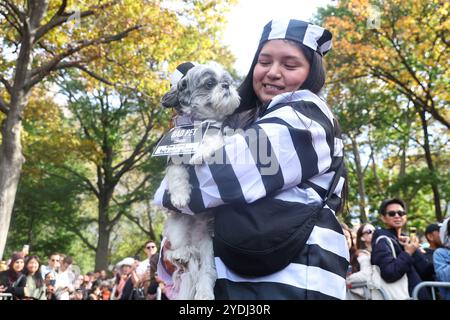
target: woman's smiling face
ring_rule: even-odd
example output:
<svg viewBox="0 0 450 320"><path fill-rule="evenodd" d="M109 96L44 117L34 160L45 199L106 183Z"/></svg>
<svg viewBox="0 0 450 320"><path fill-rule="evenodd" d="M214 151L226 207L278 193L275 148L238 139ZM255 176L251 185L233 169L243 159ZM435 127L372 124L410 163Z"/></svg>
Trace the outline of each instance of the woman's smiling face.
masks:
<svg viewBox="0 0 450 320"><path fill-rule="evenodd" d="M253 88L258 99L263 103L270 101L273 97L282 93L297 91L309 75L310 65L300 48L290 41L282 40L270 40L265 44L260 53L253 74Z"/></svg>

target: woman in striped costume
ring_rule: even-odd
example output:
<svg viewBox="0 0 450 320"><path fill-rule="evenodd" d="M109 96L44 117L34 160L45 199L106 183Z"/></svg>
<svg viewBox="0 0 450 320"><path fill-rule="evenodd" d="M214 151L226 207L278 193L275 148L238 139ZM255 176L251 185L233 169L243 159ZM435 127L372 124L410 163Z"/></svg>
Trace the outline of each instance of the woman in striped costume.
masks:
<svg viewBox="0 0 450 320"><path fill-rule="evenodd" d="M189 167L192 187L191 201L187 207L177 209L183 213L194 214L225 205L246 205L260 199L277 199L278 203L287 205L291 203L320 204L330 186L335 172L343 162L343 145L337 123L327 105L317 95L324 85L325 73L322 64L322 57L331 47L331 33L318 26L294 19L270 21L265 27L249 73L239 88L241 103L239 109L248 123L244 132L225 137L225 145L217 152L224 156L225 161ZM341 193L345 179L341 177L326 209L322 210L305 246L285 268L270 275L251 277L238 274L229 269L219 257L214 257L218 277L215 288L216 299L345 299L345 279L349 257L345 237L334 213L342 206ZM172 209L164 179L155 195L155 203ZM265 141L265 147L252 145L254 141ZM277 210L269 205L266 210Z"/></svg>

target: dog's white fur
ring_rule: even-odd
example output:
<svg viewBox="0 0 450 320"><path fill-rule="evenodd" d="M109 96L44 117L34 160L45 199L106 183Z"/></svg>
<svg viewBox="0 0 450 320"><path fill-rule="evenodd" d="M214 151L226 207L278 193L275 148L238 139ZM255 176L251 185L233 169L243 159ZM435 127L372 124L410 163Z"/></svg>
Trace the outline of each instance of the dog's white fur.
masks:
<svg viewBox="0 0 450 320"><path fill-rule="evenodd" d="M216 275L212 242L213 220L213 215L209 213L204 213L193 215L171 213L165 224L164 236L170 241L170 248L166 251L168 260L176 266L176 270L172 276L174 284L174 289L178 291L177 299L198 299L207 300L214 299L214 287ZM237 92L231 84L232 78L225 70L218 66L198 65L191 69L187 73L162 99L162 105L166 107L174 107L181 115L191 117L192 121L215 120L215 126L220 125L227 116L233 113L239 104L239 97ZM188 173L185 166L171 163L167 168L166 175L168 190L172 204L176 207L181 208L187 206L190 201L191 189ZM206 135L199 150L191 157L189 164L199 164L211 157L217 149L223 145L223 138L220 133L211 135Z"/></svg>

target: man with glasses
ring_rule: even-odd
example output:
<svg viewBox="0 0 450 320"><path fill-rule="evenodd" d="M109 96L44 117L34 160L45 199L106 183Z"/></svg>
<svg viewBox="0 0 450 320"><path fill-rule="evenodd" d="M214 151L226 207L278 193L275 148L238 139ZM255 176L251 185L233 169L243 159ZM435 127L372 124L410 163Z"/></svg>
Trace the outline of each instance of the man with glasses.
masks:
<svg viewBox="0 0 450 320"><path fill-rule="evenodd" d="M157 258L157 247L155 241L151 240L149 242L148 240L144 247L144 251L146 254L147 258L140 262L140 263L136 271L139 277L142 277L149 268L150 266L150 261L152 257Z"/></svg>
<svg viewBox="0 0 450 320"><path fill-rule="evenodd" d="M55 252L56 253L51 253L48 257L48 266L41 266L41 273L44 280L45 276L50 272L55 279L59 271L61 257L60 259L60 254Z"/></svg>
<svg viewBox="0 0 450 320"><path fill-rule="evenodd" d="M386 228L377 230L373 233L371 263L380 267L381 277L387 282L394 282L400 280L406 272L408 279L408 289L410 297L415 286L424 279L428 279L433 272L433 265L428 263L419 249L419 240L415 237L410 237L402 233L407 221L407 210L405 202L401 199L396 198L383 201L380 207L381 221L385 224ZM396 254L396 258L394 258L390 245L386 239L381 239L377 243L377 238L382 235L389 237L393 244ZM426 290L419 291L419 299L431 299L430 293Z"/></svg>
<svg viewBox="0 0 450 320"><path fill-rule="evenodd" d="M75 274L71 269L73 261L70 256L66 256L62 259L61 264L59 272L56 277L55 289L55 293L58 300L70 300L70 295L74 290Z"/></svg>

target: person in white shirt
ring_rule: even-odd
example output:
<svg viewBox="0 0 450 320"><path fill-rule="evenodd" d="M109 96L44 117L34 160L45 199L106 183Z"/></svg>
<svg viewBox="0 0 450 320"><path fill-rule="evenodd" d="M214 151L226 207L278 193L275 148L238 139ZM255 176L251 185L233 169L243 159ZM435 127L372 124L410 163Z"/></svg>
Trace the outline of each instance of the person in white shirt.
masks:
<svg viewBox="0 0 450 320"><path fill-rule="evenodd" d="M74 290L74 283L76 278L74 273L71 269L72 263L72 259L70 256L66 256L63 261L61 265L60 271L56 277L55 288L55 292L57 300L70 300L70 295Z"/></svg>
<svg viewBox="0 0 450 320"><path fill-rule="evenodd" d="M144 248L144 252L146 253L147 258L140 262L140 263L136 271L139 277L142 277L149 268L150 266L150 261L151 257L157 254L158 249L156 244L154 240L150 240L145 244Z"/></svg>
<svg viewBox="0 0 450 320"><path fill-rule="evenodd" d="M61 259L59 254L55 252L56 253L51 253L48 257L48 264L46 267L45 265L41 266L41 274L44 279L45 279L46 274L47 275L50 271L52 274L55 279L60 267L60 263Z"/></svg>

